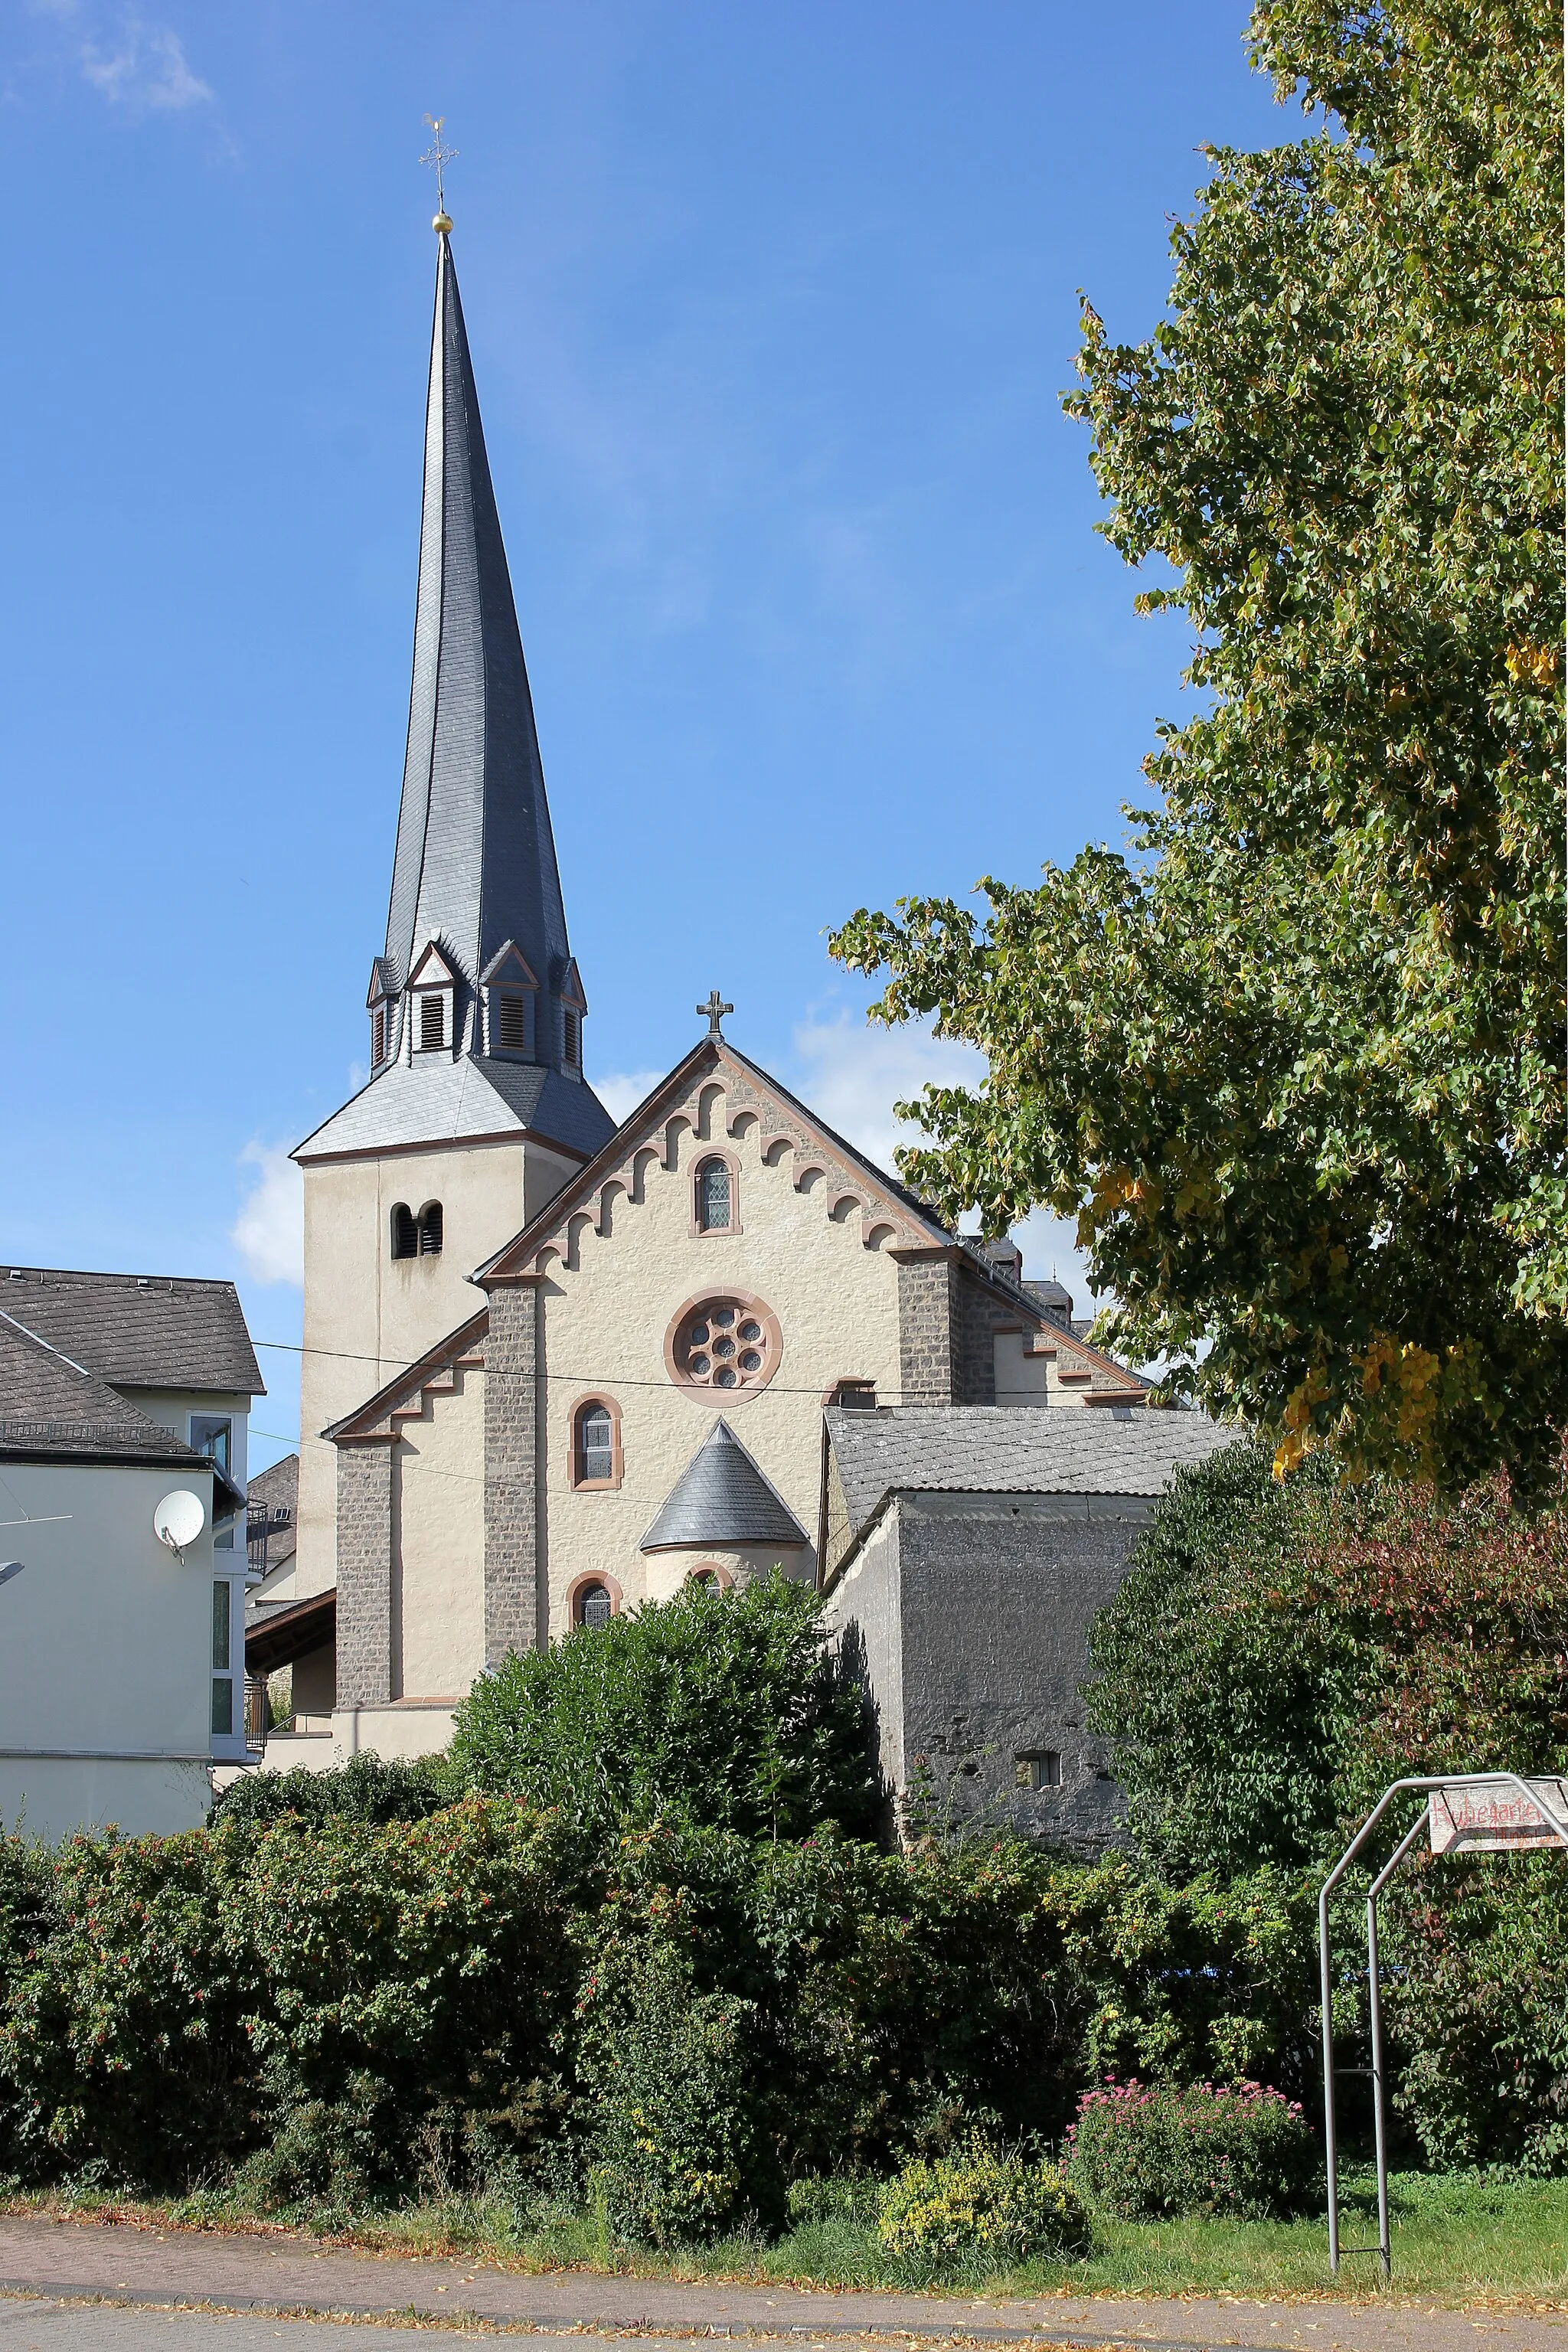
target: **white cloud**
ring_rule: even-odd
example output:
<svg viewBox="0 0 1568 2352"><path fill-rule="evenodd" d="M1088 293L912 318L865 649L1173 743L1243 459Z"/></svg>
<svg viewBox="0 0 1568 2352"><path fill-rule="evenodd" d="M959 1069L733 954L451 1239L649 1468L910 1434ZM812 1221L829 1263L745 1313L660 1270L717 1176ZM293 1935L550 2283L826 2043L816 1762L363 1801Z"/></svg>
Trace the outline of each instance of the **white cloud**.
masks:
<svg viewBox="0 0 1568 2352"><path fill-rule="evenodd" d="M889 1030L844 1015L831 1021L809 1021L796 1027L793 1037L802 1072L798 1090L808 1106L878 1165L895 1174L894 1148L919 1140L919 1129L894 1118L893 1102L916 1098L925 1085L975 1085L984 1076L985 1060L976 1048L933 1035L927 1025L910 1023ZM1073 1296L1075 1315L1093 1314L1097 1302L1089 1290L1087 1262L1077 1248L1075 1225L1037 1208L1015 1231L1028 1280L1057 1275Z"/></svg>
<svg viewBox="0 0 1568 2352"><path fill-rule="evenodd" d="M621 1124L667 1073L660 1071L646 1071L613 1075L593 1080L594 1090L617 1125Z"/></svg>
<svg viewBox="0 0 1568 2352"><path fill-rule="evenodd" d="M261 1284L285 1283L302 1287L303 1218L302 1178L299 1167L289 1160L286 1144L267 1145L252 1140L240 1154L240 1166L256 1168L258 1173L229 1234L253 1280Z"/></svg>
<svg viewBox="0 0 1568 2352"><path fill-rule="evenodd" d="M77 51L84 78L110 102L138 111L174 111L213 101L214 92L191 68L177 34L168 26L148 23L132 12L121 16L117 36L103 45L90 36L82 39Z"/></svg>
<svg viewBox="0 0 1568 2352"><path fill-rule="evenodd" d="M796 1059L805 1066L798 1090L810 1108L880 1167L892 1173L894 1147L918 1140L918 1129L894 1118L894 1101L915 1097L927 1084L977 1084L984 1076L984 1059L973 1047L935 1037L927 1026L912 1024L888 1029L843 1015L832 1021L806 1021L794 1031Z"/></svg>

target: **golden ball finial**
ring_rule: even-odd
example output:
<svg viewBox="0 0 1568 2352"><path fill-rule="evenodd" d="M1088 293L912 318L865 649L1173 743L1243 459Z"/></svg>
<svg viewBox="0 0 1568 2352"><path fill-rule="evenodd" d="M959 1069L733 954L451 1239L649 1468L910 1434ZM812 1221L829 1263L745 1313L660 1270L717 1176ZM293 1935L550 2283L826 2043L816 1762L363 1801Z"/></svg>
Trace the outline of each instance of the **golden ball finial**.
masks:
<svg viewBox="0 0 1568 2352"><path fill-rule="evenodd" d="M449 233L453 226L451 218L443 209L437 212L432 222L432 227L438 234Z"/></svg>

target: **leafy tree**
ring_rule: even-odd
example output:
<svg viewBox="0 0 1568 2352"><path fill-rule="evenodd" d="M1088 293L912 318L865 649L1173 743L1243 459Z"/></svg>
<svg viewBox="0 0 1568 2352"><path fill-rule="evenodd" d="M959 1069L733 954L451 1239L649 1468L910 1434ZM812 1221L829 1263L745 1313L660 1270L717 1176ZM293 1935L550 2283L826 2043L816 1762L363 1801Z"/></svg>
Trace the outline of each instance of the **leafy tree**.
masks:
<svg viewBox="0 0 1568 2352"><path fill-rule="evenodd" d="M1160 803L1140 812L1131 857L1092 848L1030 890L987 879L984 922L951 899L901 900L899 919L861 909L834 940L847 965L891 974L876 1013L891 1022L926 1012L989 1056L983 1087L931 1089L914 1111L932 1142L900 1158L910 1179L951 1213L975 1202L996 1231L1039 1202L1077 1215L1097 1282L1117 1297L1106 1336L1138 1359L1167 1356L1173 1384L1270 1431L1282 1468L1327 1442L1353 1461L1458 1486L1502 1460L1525 1487L1550 1478L1568 1407L1568 1160L1564 1136L1561 28L1555 0L1261 0L1251 26L1256 62L1327 118L1316 133L1257 154L1217 149L1194 219L1176 227L1170 314L1143 344L1115 344L1088 305L1072 414L1089 425L1109 539L1133 565L1160 556L1176 576L1136 601L1190 615L1200 714L1144 761Z"/></svg>
<svg viewBox="0 0 1568 2352"><path fill-rule="evenodd" d="M1335 1852L1389 1781L1405 1773L1505 1769L1531 1773L1568 1770L1568 1494L1530 1515L1514 1508L1506 1476L1497 1473L1447 1506L1429 1488L1380 1479L1361 1489L1336 1488L1318 1464L1277 1485L1261 1449L1240 1444L1181 1474L1135 1551L1129 1578L1090 1631L1089 1722L1112 1742L1117 1772L1129 1790L1132 1825L1152 1860L1177 1880L1206 1871L1235 1877L1268 1863L1289 1868Z"/></svg>
<svg viewBox="0 0 1568 2352"><path fill-rule="evenodd" d="M548 1651L511 1656L479 1682L458 1709L451 1758L455 1776L479 1789L510 1792L595 1828L669 1815L751 1835L801 1836L829 1819L853 1830L868 1827L875 1807L863 1695L825 1659L818 1597L777 1572L733 1593L689 1584L676 1599L579 1630Z"/></svg>

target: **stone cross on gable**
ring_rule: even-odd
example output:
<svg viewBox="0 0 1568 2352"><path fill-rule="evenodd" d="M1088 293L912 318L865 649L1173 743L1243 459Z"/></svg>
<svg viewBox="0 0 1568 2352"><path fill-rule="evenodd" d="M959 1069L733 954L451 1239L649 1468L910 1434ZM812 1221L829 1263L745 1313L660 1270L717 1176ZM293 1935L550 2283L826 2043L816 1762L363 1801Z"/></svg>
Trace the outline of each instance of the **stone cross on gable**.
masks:
<svg viewBox="0 0 1568 2352"><path fill-rule="evenodd" d="M709 1022L709 1037L722 1041L721 1018L734 1012L733 1004L721 1001L717 990L713 990L706 1002L698 1005L696 1009L700 1014L705 1014Z"/></svg>

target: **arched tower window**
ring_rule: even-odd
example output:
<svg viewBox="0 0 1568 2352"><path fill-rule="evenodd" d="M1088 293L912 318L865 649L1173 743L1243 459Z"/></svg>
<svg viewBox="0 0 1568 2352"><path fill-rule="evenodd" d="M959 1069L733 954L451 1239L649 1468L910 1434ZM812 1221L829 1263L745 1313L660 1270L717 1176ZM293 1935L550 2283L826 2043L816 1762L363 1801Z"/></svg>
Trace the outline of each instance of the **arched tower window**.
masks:
<svg viewBox="0 0 1568 2352"><path fill-rule="evenodd" d="M414 1213L406 1203L395 1204L391 1213L391 1255L394 1260L412 1258L418 1255L419 1245L418 1227Z"/></svg>
<svg viewBox="0 0 1568 2352"><path fill-rule="evenodd" d="M571 1419L571 1483L574 1488L619 1486L622 1475L621 1440L618 1411L613 1400L601 1396L584 1398L574 1409Z"/></svg>
<svg viewBox="0 0 1568 2352"><path fill-rule="evenodd" d="M574 1596L574 1622L581 1627L601 1627L608 1623L614 1612L613 1600L607 1586L600 1581L590 1581L581 1586Z"/></svg>
<svg viewBox="0 0 1568 2352"><path fill-rule="evenodd" d="M432 1255L440 1254L443 1244L443 1211L440 1202L432 1202L422 1207L417 1221L417 1249L420 1255Z"/></svg>

